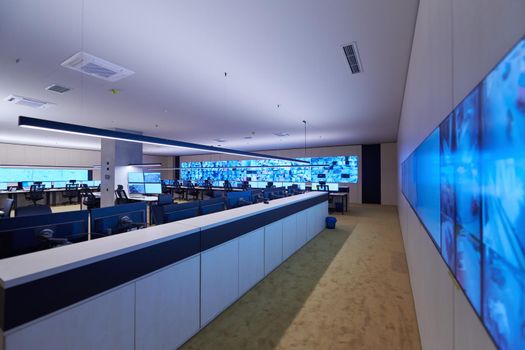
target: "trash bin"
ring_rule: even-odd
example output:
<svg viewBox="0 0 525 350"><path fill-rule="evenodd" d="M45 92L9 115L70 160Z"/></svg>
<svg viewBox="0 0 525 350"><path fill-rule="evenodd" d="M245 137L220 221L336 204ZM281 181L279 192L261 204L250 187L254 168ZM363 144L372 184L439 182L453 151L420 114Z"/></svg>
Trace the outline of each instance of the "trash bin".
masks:
<svg viewBox="0 0 525 350"><path fill-rule="evenodd" d="M337 220L335 217L328 216L325 220L326 222L326 228L329 229L335 229L336 224Z"/></svg>

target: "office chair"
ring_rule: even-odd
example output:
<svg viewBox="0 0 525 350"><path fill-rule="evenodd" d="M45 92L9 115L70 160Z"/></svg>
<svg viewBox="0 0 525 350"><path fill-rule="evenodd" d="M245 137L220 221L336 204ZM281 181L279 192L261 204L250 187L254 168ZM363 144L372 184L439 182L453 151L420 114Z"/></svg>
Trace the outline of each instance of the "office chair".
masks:
<svg viewBox="0 0 525 350"><path fill-rule="evenodd" d="M267 182L266 188L270 189L268 188L273 188L275 187L273 182Z"/></svg>
<svg viewBox="0 0 525 350"><path fill-rule="evenodd" d="M14 200L15 199L10 198L6 198L4 202L3 208L2 210L3 214L0 215L0 218L9 218L13 206Z"/></svg>
<svg viewBox="0 0 525 350"><path fill-rule="evenodd" d="M226 192L232 192L233 190L233 188L230 182L228 181L230 180L226 180L225 179L223 187L224 186L225 193Z"/></svg>
<svg viewBox="0 0 525 350"><path fill-rule="evenodd" d="M70 184L66 184L66 189L63 193L63 197L68 198L70 206L72 203L73 198L78 198L79 194L78 187L78 185L73 183L68 183Z"/></svg>
<svg viewBox="0 0 525 350"><path fill-rule="evenodd" d="M178 199L184 198L185 194L185 189L182 188L181 185L178 180L175 180L173 186L174 186L173 190L173 194L174 193L178 195Z"/></svg>
<svg viewBox="0 0 525 350"><path fill-rule="evenodd" d="M117 185L117 189L113 192L115 192L116 201L115 199L115 204L117 205L130 203L132 202L128 197L125 190L124 191L123 185Z"/></svg>
<svg viewBox="0 0 525 350"><path fill-rule="evenodd" d="M44 195L45 185L33 183L30 187L30 191L27 193L25 195L26 200L31 201L32 201L35 206L37 205L36 202L43 199Z"/></svg>
<svg viewBox="0 0 525 350"><path fill-rule="evenodd" d="M86 205L87 209L90 210L94 208L100 208L100 199L95 196L91 190L87 185L83 185L80 190L80 195L82 199L83 197L83 204Z"/></svg>
<svg viewBox="0 0 525 350"><path fill-rule="evenodd" d="M243 181L242 183L242 187L243 191L249 190L251 187L249 181Z"/></svg>
<svg viewBox="0 0 525 350"><path fill-rule="evenodd" d="M204 187L205 187L204 191L204 195L208 196L208 197L212 198L214 197L214 193L213 191L212 182L209 180L205 180Z"/></svg>
<svg viewBox="0 0 525 350"><path fill-rule="evenodd" d="M169 189L164 181L162 181L161 184L161 190L162 194L169 194L171 193L170 189Z"/></svg>
<svg viewBox="0 0 525 350"><path fill-rule="evenodd" d="M187 195L186 197L189 201L189 196L193 196L192 197L193 200L197 200L199 195L199 190L195 188L195 185L190 182L188 185Z"/></svg>

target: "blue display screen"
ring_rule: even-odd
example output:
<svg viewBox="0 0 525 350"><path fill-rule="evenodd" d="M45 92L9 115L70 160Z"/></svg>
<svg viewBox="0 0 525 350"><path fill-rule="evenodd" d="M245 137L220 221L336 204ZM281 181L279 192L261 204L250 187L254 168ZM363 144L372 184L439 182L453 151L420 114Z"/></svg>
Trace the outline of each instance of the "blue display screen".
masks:
<svg viewBox="0 0 525 350"><path fill-rule="evenodd" d="M82 169L49 169L39 168L35 169L25 168L0 168L0 182L22 182L26 181L29 182L40 181L44 182L76 180L79 181L86 181L88 178L88 170Z"/></svg>
<svg viewBox="0 0 525 350"><path fill-rule="evenodd" d="M150 173L144 173L144 182L151 183L160 183L161 181L161 174L156 172L154 173L148 172Z"/></svg>
<svg viewBox="0 0 525 350"><path fill-rule="evenodd" d="M525 39L522 39L513 49L455 109L441 124L402 164L402 192L416 212L435 243L436 247L499 348L504 349L523 349L525 344Z"/></svg>
<svg viewBox="0 0 525 350"><path fill-rule="evenodd" d="M143 183L132 183L128 184L128 190L130 194L141 194L145 193L145 187Z"/></svg>
<svg viewBox="0 0 525 350"><path fill-rule="evenodd" d="M150 194L158 194L162 193L162 188L160 183L146 183L145 186L145 193Z"/></svg>
<svg viewBox="0 0 525 350"><path fill-rule="evenodd" d="M214 181L222 181L227 180L241 182L247 180L253 182L280 182L303 183L313 181L324 181L332 183L357 183L358 179L358 160L357 156L336 156L338 157L299 158L310 162L311 166L295 165L288 161L273 159L230 161L204 162L185 162L181 163L181 180L203 180L210 179Z"/></svg>
<svg viewBox="0 0 525 350"><path fill-rule="evenodd" d="M140 172L129 172L128 175L128 182L135 183L140 183L144 182L144 173Z"/></svg>

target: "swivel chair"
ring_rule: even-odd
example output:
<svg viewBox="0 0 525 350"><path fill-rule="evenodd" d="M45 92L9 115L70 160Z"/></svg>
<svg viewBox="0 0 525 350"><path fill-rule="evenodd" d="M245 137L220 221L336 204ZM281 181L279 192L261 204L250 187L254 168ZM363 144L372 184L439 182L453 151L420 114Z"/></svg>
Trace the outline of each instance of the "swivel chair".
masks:
<svg viewBox="0 0 525 350"><path fill-rule="evenodd" d="M207 197L213 198L214 196L214 194L212 186L212 182L209 180L205 180L204 187L205 187L204 191L204 195L209 196Z"/></svg>
<svg viewBox="0 0 525 350"><path fill-rule="evenodd" d="M83 204L86 205L87 209L90 210L94 208L100 208L100 199L95 196L91 190L87 185L83 185L80 190L80 195L82 199L83 197Z"/></svg>
<svg viewBox="0 0 525 350"><path fill-rule="evenodd" d="M195 185L190 182L189 184L188 182L187 198L189 201L189 196L193 196L192 197L193 200L197 200L199 195L199 190L195 188Z"/></svg>
<svg viewBox="0 0 525 350"><path fill-rule="evenodd" d="M181 185L178 180L175 180L173 186L174 186L173 193L177 194L179 199L184 198L185 194L185 189L182 188Z"/></svg>
<svg viewBox="0 0 525 350"><path fill-rule="evenodd" d="M230 182L228 181L230 180L226 180L225 179L223 187L224 186L225 193L226 192L232 192L233 190L233 188Z"/></svg>
<svg viewBox="0 0 525 350"><path fill-rule="evenodd" d="M72 203L73 205L72 201L74 198L78 198L79 194L78 187L78 185L73 183L68 183L70 184L66 184L66 189L63 193L63 197L68 198L70 206Z"/></svg>
<svg viewBox="0 0 525 350"><path fill-rule="evenodd" d="M242 190L245 191L250 189L251 187L249 181L243 181L242 184Z"/></svg>
<svg viewBox="0 0 525 350"><path fill-rule="evenodd" d="M117 189L115 191L115 198L116 196L115 204L117 205L130 203L132 202L128 197L125 190L124 191L123 185L117 185Z"/></svg>
<svg viewBox="0 0 525 350"><path fill-rule="evenodd" d="M44 196L45 185L39 184L34 184L30 186L30 191L27 193L25 195L26 200L32 201L34 205L37 205L37 201L41 200L45 197Z"/></svg>

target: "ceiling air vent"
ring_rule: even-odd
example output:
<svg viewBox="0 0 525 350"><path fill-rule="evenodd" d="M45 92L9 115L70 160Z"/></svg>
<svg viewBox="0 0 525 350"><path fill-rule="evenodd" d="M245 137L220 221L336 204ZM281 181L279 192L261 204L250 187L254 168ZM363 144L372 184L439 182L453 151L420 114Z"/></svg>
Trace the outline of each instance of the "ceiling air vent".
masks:
<svg viewBox="0 0 525 350"><path fill-rule="evenodd" d="M352 74L354 74L362 72L362 68L357 48L357 44L358 43L354 42L349 45L343 47L344 52L351 70Z"/></svg>
<svg viewBox="0 0 525 350"><path fill-rule="evenodd" d="M24 97L14 95L10 95L3 100L17 105L29 107L37 109L45 109L53 105L52 103Z"/></svg>
<svg viewBox="0 0 525 350"><path fill-rule="evenodd" d="M62 66L78 71L82 73L108 81L115 82L131 75L135 73L134 72L118 65L84 52L79 52L61 63Z"/></svg>
<svg viewBox="0 0 525 350"><path fill-rule="evenodd" d="M64 93L71 90L69 88L55 84L54 84L47 87L46 86L46 90L47 90L59 93Z"/></svg>

